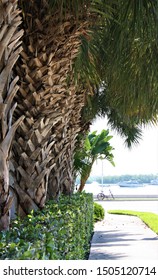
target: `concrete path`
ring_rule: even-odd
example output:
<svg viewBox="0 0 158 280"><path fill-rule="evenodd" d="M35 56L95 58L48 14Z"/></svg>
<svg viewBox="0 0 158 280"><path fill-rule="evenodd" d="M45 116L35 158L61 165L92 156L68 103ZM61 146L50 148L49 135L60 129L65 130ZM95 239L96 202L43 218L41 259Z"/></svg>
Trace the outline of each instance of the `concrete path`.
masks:
<svg viewBox="0 0 158 280"><path fill-rule="evenodd" d="M102 259L111 260L137 260L135 259L144 260L158 260L158 236L151 230L137 217L122 215L118 215L110 214L106 213L104 221L96 223L95 228L94 234L92 239L89 260L104 260Z"/></svg>

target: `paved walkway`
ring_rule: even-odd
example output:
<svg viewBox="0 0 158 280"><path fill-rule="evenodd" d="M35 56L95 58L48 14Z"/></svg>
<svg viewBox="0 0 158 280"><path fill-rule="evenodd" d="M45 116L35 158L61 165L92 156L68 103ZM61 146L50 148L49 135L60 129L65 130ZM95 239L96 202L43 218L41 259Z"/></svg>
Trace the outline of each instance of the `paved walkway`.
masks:
<svg viewBox="0 0 158 280"><path fill-rule="evenodd" d="M158 236L151 230L137 217L122 215L118 215L110 214L106 213L104 221L96 223L95 228L94 234L92 239L89 260L104 260L102 259L111 260L133 260L137 259L142 260L158 260Z"/></svg>

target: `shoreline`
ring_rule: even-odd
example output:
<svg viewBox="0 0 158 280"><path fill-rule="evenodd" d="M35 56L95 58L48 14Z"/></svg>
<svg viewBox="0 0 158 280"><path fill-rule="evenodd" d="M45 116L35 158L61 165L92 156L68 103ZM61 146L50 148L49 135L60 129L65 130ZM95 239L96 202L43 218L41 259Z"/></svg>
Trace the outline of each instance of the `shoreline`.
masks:
<svg viewBox="0 0 158 280"><path fill-rule="evenodd" d="M144 198L153 199L158 199L158 186L156 185L146 185L139 187L120 187L119 185L113 184L106 184L103 186L102 186L95 182L91 183L93 184L86 184L85 188L85 192L88 192L93 193L94 198L98 193L103 192L109 198L111 197L110 193L112 193L114 197L118 199L124 198L128 198L141 199L139 198L146 199Z"/></svg>

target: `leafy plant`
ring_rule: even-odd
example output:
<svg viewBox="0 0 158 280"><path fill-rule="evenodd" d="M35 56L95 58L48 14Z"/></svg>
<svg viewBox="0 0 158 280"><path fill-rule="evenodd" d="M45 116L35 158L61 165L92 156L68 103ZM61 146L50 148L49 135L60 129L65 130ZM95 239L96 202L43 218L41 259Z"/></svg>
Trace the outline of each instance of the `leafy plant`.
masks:
<svg viewBox="0 0 158 280"><path fill-rule="evenodd" d="M17 220L13 222L11 231L0 233L0 259L27 260L58 260L81 259L85 259L89 251L91 238L93 230L93 199L92 195L83 193L81 194L77 193L70 197L62 196L59 202L49 201L44 210L40 212L32 213L23 220Z"/></svg>
<svg viewBox="0 0 158 280"><path fill-rule="evenodd" d="M100 221L104 219L105 215L105 212L103 207L99 204L95 202L94 203L94 222Z"/></svg>
<svg viewBox="0 0 158 280"><path fill-rule="evenodd" d="M82 192L84 188L86 182L90 175L94 162L98 159L107 159L113 166L114 164L112 151L113 149L109 142L109 141L112 137L113 136L109 136L109 130L102 130L100 134L97 134L97 130L91 133L86 137L82 150L80 149L77 150L75 155L74 158L74 165L75 169L80 176L80 183L79 192Z"/></svg>

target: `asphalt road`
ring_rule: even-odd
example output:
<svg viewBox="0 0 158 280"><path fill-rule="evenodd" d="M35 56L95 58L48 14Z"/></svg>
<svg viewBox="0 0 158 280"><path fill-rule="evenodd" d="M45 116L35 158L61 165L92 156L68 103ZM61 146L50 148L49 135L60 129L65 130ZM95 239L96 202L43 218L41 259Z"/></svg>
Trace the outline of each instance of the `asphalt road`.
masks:
<svg viewBox="0 0 158 280"><path fill-rule="evenodd" d="M105 211L112 210L129 210L145 212L150 212L158 214L158 201L153 201L155 200L150 201L144 200L146 201L131 201L127 200L121 201L114 200L106 201L102 201L94 200L98 203L102 205L105 210Z"/></svg>

